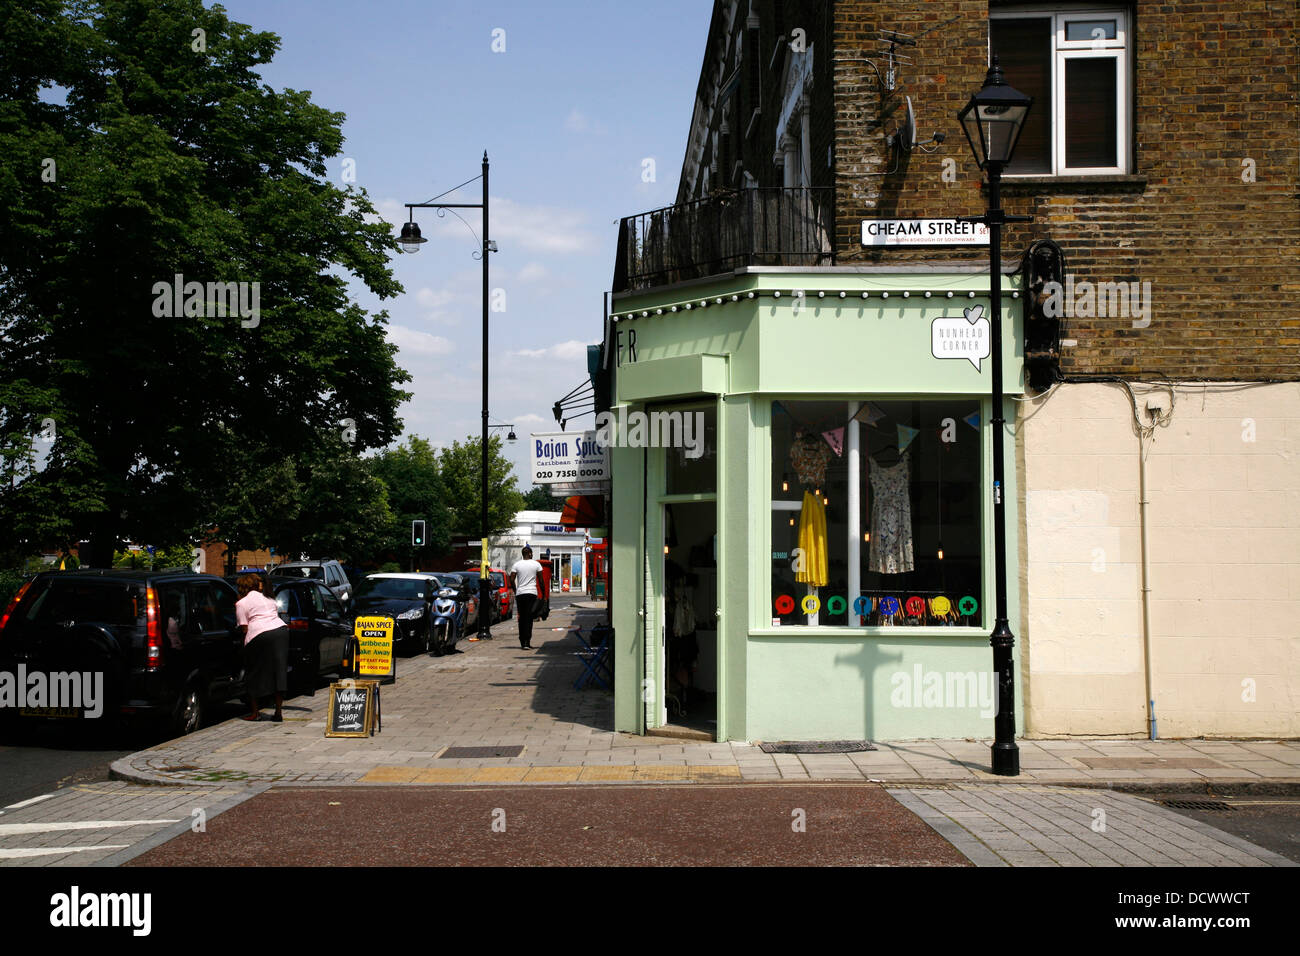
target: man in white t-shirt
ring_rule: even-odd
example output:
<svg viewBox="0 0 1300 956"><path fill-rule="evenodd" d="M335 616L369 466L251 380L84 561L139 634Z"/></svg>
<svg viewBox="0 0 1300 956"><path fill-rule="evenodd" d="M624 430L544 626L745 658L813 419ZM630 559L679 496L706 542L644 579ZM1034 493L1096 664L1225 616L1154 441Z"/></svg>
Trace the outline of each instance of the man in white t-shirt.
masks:
<svg viewBox="0 0 1300 956"><path fill-rule="evenodd" d="M514 593L518 619L519 637L521 648L531 649L532 627L533 617L540 598L543 576L542 565L531 557L533 553L531 547L523 547L521 560L515 562L510 571L510 586Z"/></svg>

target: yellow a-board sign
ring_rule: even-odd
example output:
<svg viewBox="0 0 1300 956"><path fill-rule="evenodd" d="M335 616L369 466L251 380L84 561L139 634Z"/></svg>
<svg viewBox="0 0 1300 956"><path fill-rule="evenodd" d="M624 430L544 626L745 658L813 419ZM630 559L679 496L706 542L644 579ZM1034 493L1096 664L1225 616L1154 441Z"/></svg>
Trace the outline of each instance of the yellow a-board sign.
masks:
<svg viewBox="0 0 1300 956"><path fill-rule="evenodd" d="M394 618L382 616L357 617L354 623L354 633L357 643L356 673L362 678L395 679L395 664L394 645L395 623Z"/></svg>

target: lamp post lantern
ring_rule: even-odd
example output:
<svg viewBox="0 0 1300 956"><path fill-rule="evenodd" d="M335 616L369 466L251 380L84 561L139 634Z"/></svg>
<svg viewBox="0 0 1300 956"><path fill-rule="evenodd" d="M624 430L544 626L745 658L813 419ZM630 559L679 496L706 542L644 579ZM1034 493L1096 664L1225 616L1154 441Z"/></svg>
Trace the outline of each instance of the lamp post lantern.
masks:
<svg viewBox="0 0 1300 956"><path fill-rule="evenodd" d="M479 638L491 639L490 625L491 617L490 579L488 573L488 538L490 531L488 523L489 469L488 425L489 341L489 266L488 253L497 251L496 243L489 239L489 162L486 150L483 155L481 176L482 184L482 202L478 204L440 203L434 202L405 204L409 211L415 208L431 208L437 210L440 217L446 211L461 208L482 209L482 232L481 247L476 256L482 261L482 351L481 508L480 517L481 545L479 603ZM404 252L415 254L426 240L421 235L419 227L414 221L412 212L408 221L402 227L398 242Z"/></svg>
<svg viewBox="0 0 1300 956"><path fill-rule="evenodd" d="M995 558L995 621L990 640L998 686L998 707L995 718L995 740L991 750L992 772L998 775L1019 776L1019 751L1015 739L1013 635L1008 623L1007 596L1003 396L1002 392L1001 227L1006 222L1029 222L1031 217L1005 215L1000 202L1000 182L1002 171L1010 161L1033 99L1006 84L996 55L981 88L957 114L980 169L988 174L988 208L985 216L960 218L985 224L989 230L991 286L991 394L993 449L993 502Z"/></svg>

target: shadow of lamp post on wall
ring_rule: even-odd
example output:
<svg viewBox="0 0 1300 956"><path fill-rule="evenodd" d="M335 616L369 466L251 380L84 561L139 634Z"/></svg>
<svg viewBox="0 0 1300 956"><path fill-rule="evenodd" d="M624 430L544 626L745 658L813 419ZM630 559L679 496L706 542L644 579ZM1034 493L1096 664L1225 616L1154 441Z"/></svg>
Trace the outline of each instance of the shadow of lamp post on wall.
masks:
<svg viewBox="0 0 1300 956"><path fill-rule="evenodd" d="M962 221L984 223L989 229L991 288L991 399L992 417L996 620L990 638L998 684L998 708L995 718L995 739L991 752L992 773L1012 777L1020 774L1019 751L1015 739L1013 637L1008 620L1007 603L1003 393L1002 395L1001 228L1004 223L1030 221L1031 217L1005 215L1000 202L1000 178L1010 161L1033 98L1007 85L995 55L982 87L957 114L979 167L988 174L988 209L981 217L960 217Z"/></svg>
<svg viewBox="0 0 1300 956"><path fill-rule="evenodd" d="M455 210L461 208L482 210L482 237L479 251L472 255L482 261L482 401L481 520L480 524L481 538L479 621L479 635L481 639L490 639L491 608L489 594L490 580L487 572L488 556L489 447L488 442L489 423L488 398L489 364L488 358L489 272L488 253L497 251L496 243L489 240L489 162L486 150L483 156L481 177L482 183L482 202L478 204L440 203L433 201L405 205L410 210L408 222L402 226L398 243L403 252L414 254L419 251L420 245L426 242L413 218L413 208L433 208L439 217L444 217L448 209L461 218ZM435 200L474 181L472 179L437 196Z"/></svg>

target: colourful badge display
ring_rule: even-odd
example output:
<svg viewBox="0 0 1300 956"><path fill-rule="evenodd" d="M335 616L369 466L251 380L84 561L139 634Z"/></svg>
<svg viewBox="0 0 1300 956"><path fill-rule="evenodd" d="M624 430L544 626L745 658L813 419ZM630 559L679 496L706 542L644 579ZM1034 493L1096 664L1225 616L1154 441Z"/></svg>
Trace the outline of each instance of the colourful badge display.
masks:
<svg viewBox="0 0 1300 956"><path fill-rule="evenodd" d="M880 610L883 615L888 616L892 616L897 615L900 611L900 602L896 597L890 596L882 599L880 603Z"/></svg>
<svg viewBox="0 0 1300 956"><path fill-rule="evenodd" d="M920 596L912 596L907 599L905 606L908 616L913 617L919 617L923 615L925 610L925 602Z"/></svg>
<svg viewBox="0 0 1300 956"><path fill-rule="evenodd" d="M964 616L970 616L975 614L978 609L978 603L974 597L969 595L961 598L958 604L959 613Z"/></svg>
<svg viewBox="0 0 1300 956"><path fill-rule="evenodd" d="M775 609L780 616L789 615L794 611L795 603L792 597L788 595L780 595L775 599L774 604Z"/></svg>
<svg viewBox="0 0 1300 956"><path fill-rule="evenodd" d="M939 596L932 599L931 604L932 610L935 615L943 616L949 614L952 608L951 601L945 596Z"/></svg>

